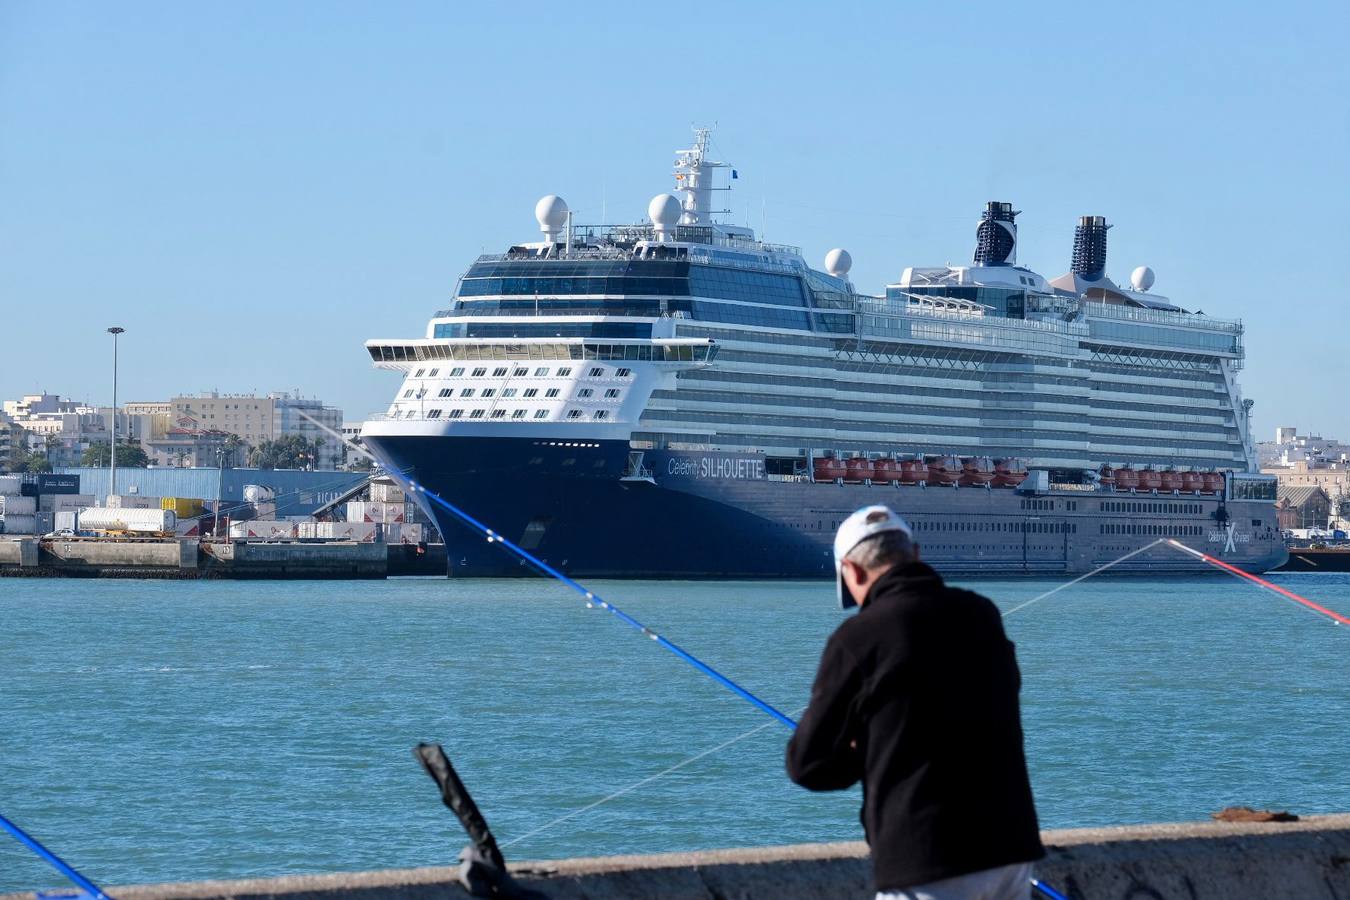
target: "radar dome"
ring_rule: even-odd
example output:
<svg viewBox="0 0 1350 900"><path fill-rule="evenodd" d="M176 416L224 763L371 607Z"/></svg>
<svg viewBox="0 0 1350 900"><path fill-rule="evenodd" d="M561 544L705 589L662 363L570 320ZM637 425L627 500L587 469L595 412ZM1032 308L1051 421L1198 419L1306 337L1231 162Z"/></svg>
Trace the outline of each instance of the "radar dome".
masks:
<svg viewBox="0 0 1350 900"><path fill-rule="evenodd" d="M1155 274L1151 268L1147 266L1139 266L1132 271L1131 278L1131 283L1134 290L1141 292L1146 292L1153 286L1155 279Z"/></svg>
<svg viewBox="0 0 1350 900"><path fill-rule="evenodd" d="M824 265L827 272L831 275L837 277L845 277L851 269L852 263L851 255L845 250L841 248L836 248L829 251L825 256Z"/></svg>
<svg viewBox="0 0 1350 900"><path fill-rule="evenodd" d="M535 208L535 216L543 232L550 235L555 234L562 229L567 220L568 208L566 203L561 197L554 195L547 195L538 201Z"/></svg>
<svg viewBox="0 0 1350 900"><path fill-rule="evenodd" d="M682 208L679 198L669 193L654 196L648 205L648 216L659 230L667 230L678 222L682 212Z"/></svg>

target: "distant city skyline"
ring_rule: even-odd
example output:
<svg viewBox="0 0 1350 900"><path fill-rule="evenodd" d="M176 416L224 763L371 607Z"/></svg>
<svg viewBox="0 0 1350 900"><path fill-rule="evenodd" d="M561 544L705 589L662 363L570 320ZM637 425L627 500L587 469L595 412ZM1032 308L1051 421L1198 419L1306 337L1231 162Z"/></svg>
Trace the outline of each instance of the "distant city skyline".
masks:
<svg viewBox="0 0 1350 900"><path fill-rule="evenodd" d="M547 192L565 196L580 222L639 220L652 194L670 189L672 151L688 144L690 123L716 123L715 151L738 168L730 219L802 248L813 266L835 245L851 251L857 288L876 294L906 266L968 261L983 201L1007 200L1020 210L1019 261L1051 278L1067 270L1075 217L1102 214L1111 224L1107 273L1123 283L1140 263L1158 272L1155 290L1187 308L1245 321L1248 362L1241 381L1261 440L1286 423L1332 436L1350 436L1350 411L1324 386L1342 376L1345 287L1318 276L1344 257L1342 216L1350 197L1350 68L1339 45L1350 15L1334 3L1212 9L1146 4L1117 9L1054 5L1032 8L863 5L829 11L800 3L725 8L686 35L669 10L597 3L580 10L543 6L523 17L505 8L406 3L387 8L249 4L211 10L162 4L115 7L10 2L0 12L0 231L0 283L7 340L0 397L47 391L105 406L111 399L111 325L122 325L119 398L147 401L185 393L296 390L345 409L350 420L387 407L397 379L370 367L364 339L418 336L476 255L537 237L532 204Z"/></svg>

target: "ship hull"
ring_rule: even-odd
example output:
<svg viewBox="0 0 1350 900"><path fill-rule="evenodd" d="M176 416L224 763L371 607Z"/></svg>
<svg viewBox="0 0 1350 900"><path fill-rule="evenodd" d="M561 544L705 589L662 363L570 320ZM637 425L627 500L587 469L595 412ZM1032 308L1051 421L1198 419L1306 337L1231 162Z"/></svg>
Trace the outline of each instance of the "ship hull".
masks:
<svg viewBox="0 0 1350 900"><path fill-rule="evenodd" d="M1271 504L1190 494L1153 494L1062 489L1033 493L1008 488L824 483L766 474L763 457L752 454L682 451L646 451L636 471L626 441L371 435L365 443L388 469L401 472L554 567L579 578L824 578L833 576L831 541L839 522L859 506L887 503L912 522L925 559L947 574L969 576L1070 575L1087 572L1167 536L1252 572L1274 569L1287 560ZM444 508L419 494L418 501L436 521L447 545L448 574L457 577L500 577L532 574L530 566L466 526ZM1205 563L1162 543L1119 564L1115 570L1156 573L1211 571Z"/></svg>

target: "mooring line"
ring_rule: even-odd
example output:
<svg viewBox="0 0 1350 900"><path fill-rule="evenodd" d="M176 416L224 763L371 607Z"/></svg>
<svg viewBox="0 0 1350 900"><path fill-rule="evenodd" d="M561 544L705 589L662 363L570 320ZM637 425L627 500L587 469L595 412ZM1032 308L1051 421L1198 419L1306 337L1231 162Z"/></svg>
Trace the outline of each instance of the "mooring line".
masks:
<svg viewBox="0 0 1350 900"><path fill-rule="evenodd" d="M1169 545L1229 573L1257 584L1332 620L1336 625L1350 625L1350 617L1344 616L1262 578L1188 546L1174 539L1165 539Z"/></svg>

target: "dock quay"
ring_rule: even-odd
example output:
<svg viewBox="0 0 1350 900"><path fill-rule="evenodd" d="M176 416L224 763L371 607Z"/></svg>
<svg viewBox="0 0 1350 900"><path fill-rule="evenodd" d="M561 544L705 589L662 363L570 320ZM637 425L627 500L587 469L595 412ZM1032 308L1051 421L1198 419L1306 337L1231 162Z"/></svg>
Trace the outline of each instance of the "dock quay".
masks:
<svg viewBox="0 0 1350 900"><path fill-rule="evenodd" d="M1344 898L1350 895L1350 814L1307 817L1293 822L1208 822L1047 831L1041 834L1049 855L1037 865L1037 876L1074 900L1230 900L1234 897ZM872 898L866 845L858 842L558 860L510 865L511 872L519 884L560 900L643 900L647 898L754 900L805 900L809 898ZM247 897L298 900L387 898L426 900L472 896L459 885L455 866L224 881L208 881L104 888L120 900L242 900ZM34 893L0 894L0 900L32 900Z"/></svg>
<svg viewBox="0 0 1350 900"><path fill-rule="evenodd" d="M383 579L389 574L391 553L397 554L401 564L406 552L403 546L369 542L331 541L315 542L229 541L192 538L29 538L0 541L0 577L110 577L188 579Z"/></svg>

